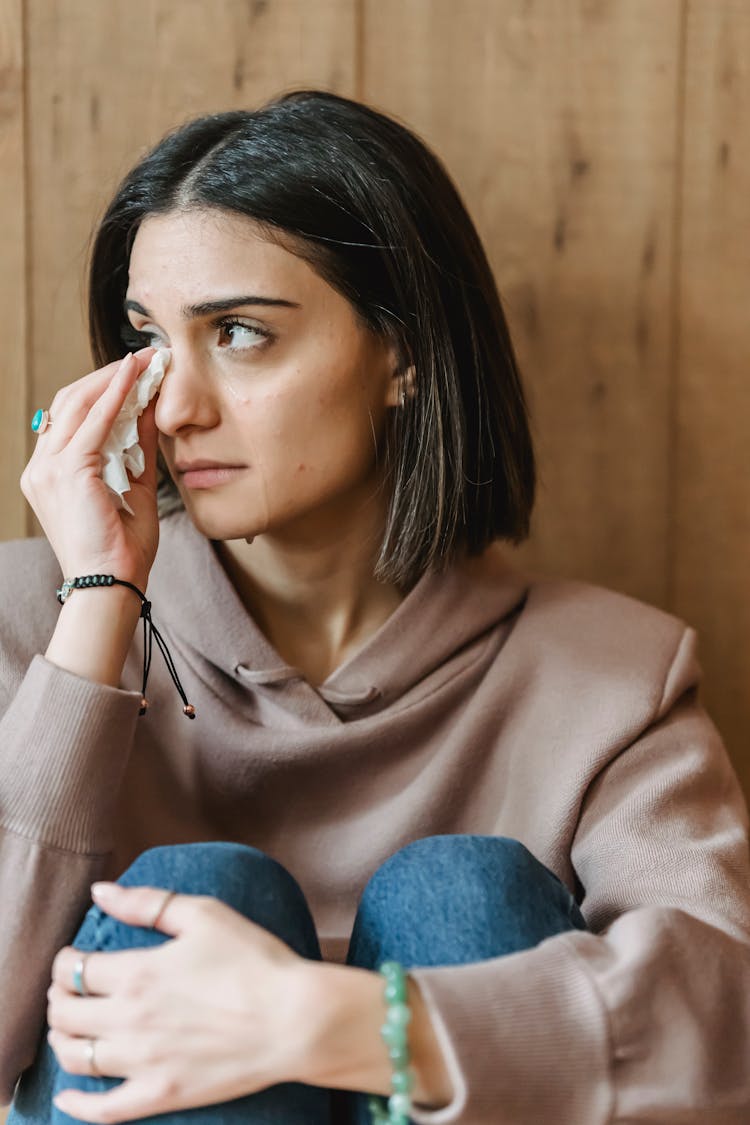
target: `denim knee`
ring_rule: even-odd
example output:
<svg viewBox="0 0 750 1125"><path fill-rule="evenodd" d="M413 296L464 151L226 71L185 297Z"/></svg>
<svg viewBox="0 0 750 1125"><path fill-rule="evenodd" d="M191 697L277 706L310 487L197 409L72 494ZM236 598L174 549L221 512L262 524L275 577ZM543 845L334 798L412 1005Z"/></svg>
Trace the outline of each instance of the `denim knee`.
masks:
<svg viewBox="0 0 750 1125"><path fill-rule="evenodd" d="M374 966L379 960L394 957L414 966L464 963L529 948L547 937L568 929L587 928L576 903L566 886L521 843L512 838L464 834L429 836L409 843L388 858L374 873L362 893L350 945L349 963Z"/></svg>
<svg viewBox="0 0 750 1125"><path fill-rule="evenodd" d="M283 865L256 848L238 843L209 841L161 846L149 849L140 854L116 881L123 886L155 886L180 893L214 897L222 901L284 941L303 957L320 959L320 950L314 923L304 895L298 883ZM93 906L89 911L74 944L81 949L110 949L137 944L141 946L159 944L168 938L158 931L129 926L112 918ZM130 931L129 941L124 940L126 931Z"/></svg>
<svg viewBox="0 0 750 1125"><path fill-rule="evenodd" d="M256 848L230 842L203 842L155 847L142 853L117 881L124 886L154 886L182 893L215 897L273 933L303 957L319 960L321 955L315 926L302 891L295 879L282 865ZM187 1115L206 1122L218 1121L225 1125L241 1125L248 1121L279 1121L300 1122L328 1120L329 1092L297 1083L284 1083L231 1102L159 1116L166 1125L182 1125ZM89 911L73 943L76 948L86 951L122 950L157 945L172 939L160 931L129 925L104 913L96 904ZM70 1086L89 1091L103 1091L118 1085L121 1079L67 1074L58 1066L45 1042L24 1102L29 1119L39 1104L49 1107L53 1093ZM52 1105L49 1114L50 1125L74 1125L73 1119ZM21 1116L18 1125L27 1125Z"/></svg>

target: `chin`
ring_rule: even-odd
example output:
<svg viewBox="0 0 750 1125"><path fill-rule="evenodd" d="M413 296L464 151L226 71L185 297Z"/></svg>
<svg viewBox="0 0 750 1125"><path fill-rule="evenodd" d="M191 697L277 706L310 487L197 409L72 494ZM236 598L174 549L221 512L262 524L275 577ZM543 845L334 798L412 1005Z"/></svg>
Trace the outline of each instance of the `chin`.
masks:
<svg viewBox="0 0 750 1125"><path fill-rule="evenodd" d="M197 530L207 538L213 540L225 540L246 539L250 541L264 530L259 520L253 520L238 514L236 505L206 504L185 502L185 508Z"/></svg>

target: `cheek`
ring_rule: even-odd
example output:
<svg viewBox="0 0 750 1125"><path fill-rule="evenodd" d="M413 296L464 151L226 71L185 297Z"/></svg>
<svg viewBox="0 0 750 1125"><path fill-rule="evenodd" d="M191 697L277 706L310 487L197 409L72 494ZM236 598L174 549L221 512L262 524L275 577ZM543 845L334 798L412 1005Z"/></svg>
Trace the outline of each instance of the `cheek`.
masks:
<svg viewBox="0 0 750 1125"><path fill-rule="evenodd" d="M291 469L294 474L329 474L337 471L359 471L374 459L377 422L362 395L346 397L322 385L314 394L303 394L289 390L270 392L247 402L236 415L247 435L250 453L255 455L256 464L261 464L277 472Z"/></svg>

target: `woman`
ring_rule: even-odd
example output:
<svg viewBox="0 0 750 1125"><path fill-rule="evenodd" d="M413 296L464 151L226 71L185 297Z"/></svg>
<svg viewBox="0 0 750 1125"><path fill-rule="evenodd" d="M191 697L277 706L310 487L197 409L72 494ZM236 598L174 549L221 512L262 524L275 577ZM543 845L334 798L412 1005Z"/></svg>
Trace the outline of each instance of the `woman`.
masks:
<svg viewBox="0 0 750 1125"><path fill-rule="evenodd" d="M366 107L325 93L297 92L258 110L202 117L169 134L123 181L95 237L90 278L92 344L100 368L57 393L21 483L47 537L3 546L0 886L5 890L0 1078L7 1099L21 1071L11 1122L181 1120L307 1123L371 1119L468 1124L746 1121L750 912L746 808L718 734L696 699L695 633L669 614L596 587L523 575L508 564L499 541L526 537L534 493L534 464L523 393L496 288L474 228L442 166L407 129ZM146 467L127 492L132 515L117 507L101 478L101 450L125 397L157 347L168 349L168 373L138 426ZM61 609L51 597L62 576L114 575L114 586L71 590ZM167 658L149 665L149 615L134 638L146 586ZM380 966L392 960L409 969L405 1007L385 992ZM385 1011L409 1028L390 1056L378 1033Z"/></svg>

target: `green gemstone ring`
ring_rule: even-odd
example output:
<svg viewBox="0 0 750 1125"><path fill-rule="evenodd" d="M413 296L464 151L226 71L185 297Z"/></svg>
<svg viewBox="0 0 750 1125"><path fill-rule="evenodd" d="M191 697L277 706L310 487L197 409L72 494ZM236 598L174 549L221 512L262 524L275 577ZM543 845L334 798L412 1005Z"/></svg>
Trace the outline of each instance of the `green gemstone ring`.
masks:
<svg viewBox="0 0 750 1125"><path fill-rule="evenodd" d="M31 428L34 433L39 434L43 432L53 424L49 415L49 411L40 409L34 414L31 423Z"/></svg>

